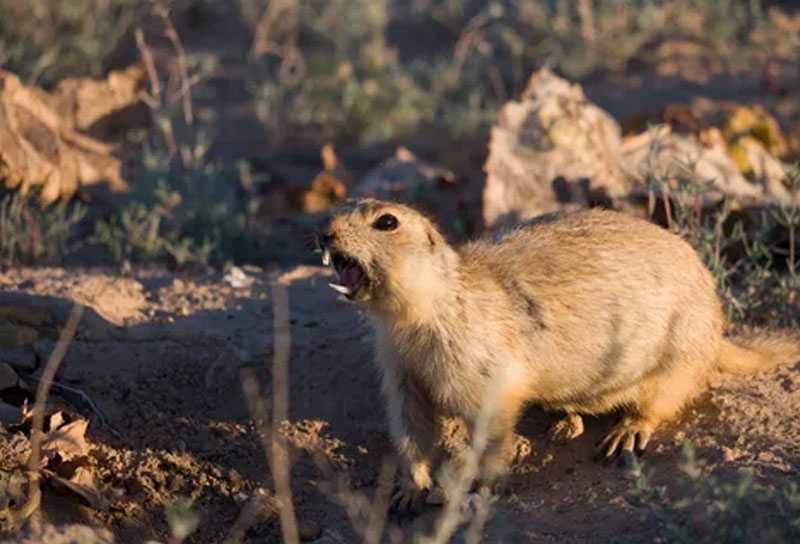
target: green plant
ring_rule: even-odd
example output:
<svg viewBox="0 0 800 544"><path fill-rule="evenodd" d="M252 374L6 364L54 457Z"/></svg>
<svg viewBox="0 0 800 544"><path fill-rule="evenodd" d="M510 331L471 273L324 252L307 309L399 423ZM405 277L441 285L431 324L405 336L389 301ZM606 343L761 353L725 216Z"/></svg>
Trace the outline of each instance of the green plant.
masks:
<svg viewBox="0 0 800 544"><path fill-rule="evenodd" d="M411 133L430 113L430 101L424 90L400 62L385 38L389 4L386 0L350 2L343 0L328 2L305 0L272 3L255 0L240 0L243 19L253 25L254 41L252 49L255 77L251 86L258 116L273 141L281 141L288 131L296 127L321 127L323 134L349 138L367 144L378 141L395 140ZM300 49L297 36L301 31L310 34L310 40L321 46Z"/></svg>
<svg viewBox="0 0 800 544"><path fill-rule="evenodd" d="M735 478L720 477L701 459L697 457L694 447L685 442L679 467L681 477L677 483L669 488L654 485L644 471L643 465L636 461L630 475L634 485L629 497L633 504L644 509L644 518L653 533L654 541L686 543L696 542L733 543L746 542L783 543L796 542L800 537L800 491L794 481L778 488L757 481L752 471L739 471Z"/></svg>
<svg viewBox="0 0 800 544"><path fill-rule="evenodd" d="M0 265L5 266L57 264L73 249L73 239L74 229L86 214L86 208L81 204L67 206L62 204L42 209L37 206L34 195L24 196L16 193L4 195L0 203Z"/></svg>
<svg viewBox="0 0 800 544"><path fill-rule="evenodd" d="M88 75L100 76L105 68L105 59L112 53L134 21L137 15L138 0L83 0L76 2L51 2L47 0L6 0L0 4L0 64L16 72L29 81L42 80L46 83L52 83L63 77Z"/></svg>
<svg viewBox="0 0 800 544"><path fill-rule="evenodd" d="M151 204L142 200L133 200L116 215L109 219L97 220L92 242L105 247L115 262L128 261L143 264L167 264L182 268L190 264L202 267L208 266L211 255L217 245L207 236L201 237L203 232L194 232L195 237L191 237L185 233L194 229L184 229L182 223L186 216L181 209L182 199L180 193L169 189L163 180L159 180L157 187L154 191L155 203Z"/></svg>
<svg viewBox="0 0 800 544"><path fill-rule="evenodd" d="M688 0L657 2L650 0L583 0L575 3L501 0L469 3L457 0L444 2L416 1L405 7L394 1L358 2L303 0L238 0L242 18L253 30L252 58L254 66L251 88L257 114L273 142L281 142L298 129L308 129L312 139L346 138L361 143L392 141L415 134L430 124L441 126L456 134L485 134L501 105L524 89L526 75L544 63L574 80L593 73L626 70L631 62L653 66L663 61L670 48L660 52L658 45L676 39L693 45L696 56L721 55L739 64L762 53L781 51L782 58L797 58L799 43L769 26L773 23L758 0L747 2ZM441 27L441 40L430 55L402 59L399 51L412 36L390 42L389 21L394 18L414 21L435 20Z"/></svg>
<svg viewBox="0 0 800 544"><path fill-rule="evenodd" d="M797 233L800 229L800 204L795 198L793 202L755 212L746 210L733 214L733 201L728 196L721 199L714 194L714 180L697 179L693 162L687 159L676 169L667 168L663 170L656 165L654 152L659 129L655 127L648 161L647 184L650 192L649 213L653 217L656 205L660 201L668 228L691 244L715 277L728 321L738 324L746 320L752 324L770 324L790 327L800 325L800 306L798 299L798 259L796 253ZM787 184L796 196L800 187L800 175L796 167L787 172ZM776 256L785 256L785 270L776 260ZM779 247L782 239L786 240L787 249Z"/></svg>

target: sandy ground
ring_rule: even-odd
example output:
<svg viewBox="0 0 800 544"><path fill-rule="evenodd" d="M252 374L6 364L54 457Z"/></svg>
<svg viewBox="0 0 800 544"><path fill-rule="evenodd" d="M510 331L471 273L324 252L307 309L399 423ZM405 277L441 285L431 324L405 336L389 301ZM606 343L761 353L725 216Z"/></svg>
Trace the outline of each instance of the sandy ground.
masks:
<svg viewBox="0 0 800 544"><path fill-rule="evenodd" d="M259 488L273 489L266 458L242 391L242 370L254 369L269 394L272 344L272 303L268 276L278 273L288 282L291 312L290 421L283 431L292 445L292 488L305 539L328 543L358 541L343 507L326 494L325 478L311 454L319 451L333 468L348 475L351 489L372 494L385 456L391 453L371 357L370 332L358 311L326 286L329 271L315 267L252 273L253 284L234 290L220 276L192 278L150 271L123 277L114 271L46 269L17 270L0 274L0 301L21 300L48 308L58 320L64 318L73 299L91 309L78 336L71 345L56 379L84 391L96 404L104 420L87 410L91 456L103 488L114 499L111 511L103 514L80 504L75 498L47 489L43 501L44 520L57 524L85 523L110 529L118 542L167 541L164 504L178 497L193 497L202 522L190 542L220 542L231 529L246 499ZM555 416L530 409L517 429L533 446L533 453L520 460L486 530L486 542L604 542L639 535L648 542L643 509L626 500L631 488L624 469L592 460L592 445L615 419L587 420L586 434L569 444L551 444L546 431ZM800 442L799 368L782 368L749 378L715 377L714 388L685 413L682 419L658 433L643 460L655 483L670 484L676 480L682 439L692 440L702 456L724 475L740 467L752 467L758 476L777 483L797 477ZM281 542L279 524L269 518L255 525L247 535L250 542ZM390 521L407 532L428 523L440 510L432 505L416 521Z"/></svg>

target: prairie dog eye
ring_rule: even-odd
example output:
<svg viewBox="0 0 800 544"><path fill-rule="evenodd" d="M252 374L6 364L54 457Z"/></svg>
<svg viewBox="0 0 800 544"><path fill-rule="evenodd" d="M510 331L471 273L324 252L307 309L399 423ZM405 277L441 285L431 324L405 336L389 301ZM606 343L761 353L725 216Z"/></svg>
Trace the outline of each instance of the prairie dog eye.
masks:
<svg viewBox="0 0 800 544"><path fill-rule="evenodd" d="M390 214L383 214L373 223L373 227L377 230L386 231L392 231L398 228L398 220L394 215Z"/></svg>

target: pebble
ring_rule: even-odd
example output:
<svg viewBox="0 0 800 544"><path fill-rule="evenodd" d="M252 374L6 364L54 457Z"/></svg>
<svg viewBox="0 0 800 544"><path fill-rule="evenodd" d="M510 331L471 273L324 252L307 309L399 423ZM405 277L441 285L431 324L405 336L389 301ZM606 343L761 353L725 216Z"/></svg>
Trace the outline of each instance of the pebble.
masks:
<svg viewBox="0 0 800 544"><path fill-rule="evenodd" d="M300 538L304 541L316 541L320 536L322 529L319 523L313 520L304 520L299 523L298 528Z"/></svg>
<svg viewBox="0 0 800 544"><path fill-rule="evenodd" d="M18 376L15 370L8 363L2 362L4 363L0 363L0 390L9 389L16 386L19 382Z"/></svg>

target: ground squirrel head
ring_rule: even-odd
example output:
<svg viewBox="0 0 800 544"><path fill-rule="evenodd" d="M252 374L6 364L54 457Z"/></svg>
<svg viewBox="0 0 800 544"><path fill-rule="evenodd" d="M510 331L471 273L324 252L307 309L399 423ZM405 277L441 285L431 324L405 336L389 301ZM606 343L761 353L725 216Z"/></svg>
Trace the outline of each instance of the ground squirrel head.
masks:
<svg viewBox="0 0 800 544"><path fill-rule="evenodd" d="M367 198L346 200L333 214L326 227L318 237L323 263L334 267L339 281L330 286L353 301L379 306L415 304L415 297L429 296L440 280L452 270L457 262L457 255L430 219L407 205Z"/></svg>

